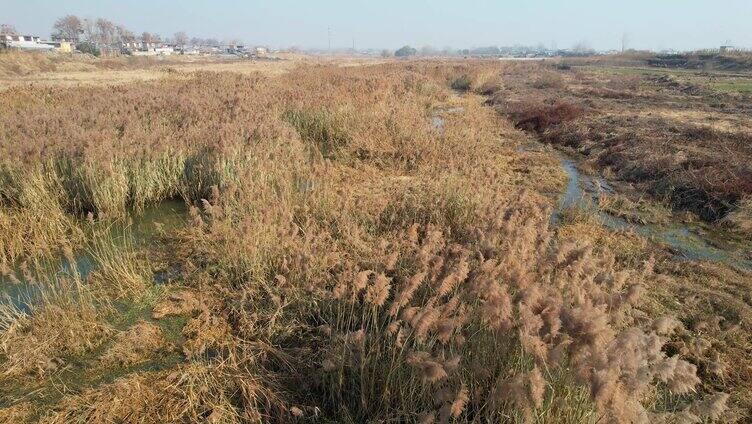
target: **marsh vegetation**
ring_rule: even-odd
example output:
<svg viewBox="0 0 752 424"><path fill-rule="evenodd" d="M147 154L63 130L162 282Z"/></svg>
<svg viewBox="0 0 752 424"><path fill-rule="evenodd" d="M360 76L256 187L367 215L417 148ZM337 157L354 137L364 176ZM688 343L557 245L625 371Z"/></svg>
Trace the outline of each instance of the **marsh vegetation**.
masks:
<svg viewBox="0 0 752 424"><path fill-rule="evenodd" d="M720 263L678 260L670 250L628 229L606 229L591 212L573 204L551 219L568 182L557 154L539 140L600 153L600 145L564 143L564 131L596 113L573 100L518 106L533 93L588 92L591 74L557 70L541 64L412 61L359 67L302 66L278 76L199 71L172 78L109 87L13 88L0 93L0 261L6 298L0 306L0 422L534 422L538 423L629 422L725 422L748 419L751 359L743 353L750 334L749 272ZM709 216L697 202L680 201L656 184L655 197L635 201L631 216L664 221L675 204L741 232L747 193L734 181L696 188L718 202ZM592 165L615 180L631 181L623 160ZM92 258L86 274L75 265L50 273L50 264L75 264L80 256ZM736 143L713 133L696 130L697 140ZM185 205L184 213L152 213L166 203ZM630 203L610 200L611 213Z"/></svg>

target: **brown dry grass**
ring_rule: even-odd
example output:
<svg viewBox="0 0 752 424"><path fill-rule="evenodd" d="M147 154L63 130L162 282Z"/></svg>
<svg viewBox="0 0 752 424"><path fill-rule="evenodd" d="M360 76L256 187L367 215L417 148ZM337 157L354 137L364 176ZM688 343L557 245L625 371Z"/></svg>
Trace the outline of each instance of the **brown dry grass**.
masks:
<svg viewBox="0 0 752 424"><path fill-rule="evenodd" d="M117 335L110 350L94 350L110 339L108 302L128 298L164 321L180 314L185 321L180 330L184 363L163 371L126 370L123 378L82 383L50 403L38 402L41 422L173 422L177 421L260 422L311 419L353 422L439 420L561 423L602 422L643 422L689 415L725 421L726 388L701 381L688 353L667 351L666 345L676 333L671 319L644 313L642 291L660 284L653 272L653 252L643 239L624 239L604 231L588 239L575 229L558 231L550 225L551 206L564 181L551 154L516 150L529 140L473 94L455 96L448 87L462 75L487 74L477 92L527 64L488 68L485 64L409 62L368 67L312 66L275 77L229 73L197 73L184 78L106 89L16 89L0 94L0 103L15 111L2 120L5 189L1 200L23 212L49 197L64 215L103 222L178 195L191 205L188 226L161 239L180 272L181 291L152 302L146 294L155 288L148 278L130 278L150 270L127 250L104 257L106 279L78 281L79 291L96 296L88 303L74 296L51 298L29 314L8 315L0 337L3 342L0 370L9 376L33 369L37 361L24 362L20 353L38 347L39 357L135 365L164 345L155 327L140 324ZM20 194L41 178L42 192L25 204ZM443 113L441 130L430 119L448 105L463 107L459 113ZM72 332L89 343L65 345L64 335ZM34 386L3 379L24 395ZM33 257L36 249L16 249L20 255ZM77 120L68 120L71 110L80 111ZM13 240L11 228L0 240Z"/></svg>
<svg viewBox="0 0 752 424"><path fill-rule="evenodd" d="M543 64L525 64L502 71L506 78L505 88L491 96L491 101L521 128L539 133L544 141L581 152L602 171L631 183L677 208L691 211L706 220L715 222L743 206L744 200L752 191L749 142L752 136L748 122L748 103L745 97L715 92L711 88L712 82L724 75L677 74L628 72L622 70L579 68L561 71ZM560 113L559 109L565 106L580 113ZM540 80L555 80L558 84L540 84ZM742 234L747 234L743 224L736 227Z"/></svg>
<svg viewBox="0 0 752 424"><path fill-rule="evenodd" d="M95 305L89 294L85 293L73 294L80 290L63 280L60 285L50 292L45 300L30 312L16 311L8 305L3 305L2 333L0 337L0 353L3 357L2 378L7 382L9 378L20 379L47 375L55 372L65 364L65 358L88 353L98 347L114 330L103 321L108 310L104 304Z"/></svg>
<svg viewBox="0 0 752 424"><path fill-rule="evenodd" d="M106 368L131 366L150 359L154 355L168 351L172 348L166 339L162 329L154 324L141 320L128 329L116 335L113 343L99 358L101 362L101 366Z"/></svg>
<svg viewBox="0 0 752 424"><path fill-rule="evenodd" d="M18 403L14 405L6 407L0 407L0 423L7 424L14 424L19 423L32 422L35 415L35 406L30 402L26 402L24 403Z"/></svg>
<svg viewBox="0 0 752 424"><path fill-rule="evenodd" d="M0 91L21 87L37 86L48 87L111 86L168 79L185 79L195 72L229 72L247 75L259 73L266 75L280 75L291 71L300 66L334 65L344 67L375 65L385 61L381 59L341 56L328 57L283 53L274 56L273 60L263 59L259 60L207 57L178 56L160 57L125 57L100 59L84 55L79 56L44 54L21 52L0 53Z"/></svg>

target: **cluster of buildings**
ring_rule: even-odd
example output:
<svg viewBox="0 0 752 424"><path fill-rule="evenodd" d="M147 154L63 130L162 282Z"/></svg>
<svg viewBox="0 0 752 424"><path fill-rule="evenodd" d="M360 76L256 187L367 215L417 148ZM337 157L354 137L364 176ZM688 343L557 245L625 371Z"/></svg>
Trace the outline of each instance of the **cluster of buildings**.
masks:
<svg viewBox="0 0 752 424"><path fill-rule="evenodd" d="M592 49L584 47L569 49L558 49L554 47L549 48L542 46L511 46L500 47L493 46L489 47L484 47L469 49L464 49L457 51L461 55L467 57L498 58L539 58L562 57L569 57L613 54L617 51L598 52Z"/></svg>
<svg viewBox="0 0 752 424"><path fill-rule="evenodd" d="M243 45L194 45L190 44L186 45L178 45L160 42L144 42L137 41L133 42L127 42L120 45L121 54L137 56L167 56L176 54L185 55L233 55L243 57L264 57L268 55L269 51L266 47L247 47Z"/></svg>
<svg viewBox="0 0 752 424"><path fill-rule="evenodd" d="M249 47L242 45L178 45L162 42L149 42L134 41L118 43L114 45L99 45L94 43L98 49L109 54L118 54L138 56L166 56L178 54L185 55L233 55L241 57L264 57L268 55L269 49L262 47ZM73 53L77 51L74 43L61 39L45 40L38 36L26 35L0 35L0 48L33 51L67 53Z"/></svg>
<svg viewBox="0 0 752 424"><path fill-rule="evenodd" d="M16 49L21 50L46 51L64 53L71 53L74 51L74 47L72 43L64 40L44 40L39 37L30 35L0 35L0 48Z"/></svg>

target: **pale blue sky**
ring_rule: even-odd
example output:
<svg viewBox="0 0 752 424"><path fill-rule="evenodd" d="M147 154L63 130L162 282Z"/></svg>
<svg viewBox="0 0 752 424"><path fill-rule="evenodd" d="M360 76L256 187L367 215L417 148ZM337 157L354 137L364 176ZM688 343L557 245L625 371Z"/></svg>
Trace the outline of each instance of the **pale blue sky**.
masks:
<svg viewBox="0 0 752 424"><path fill-rule="evenodd" d="M85 17L104 17L124 25L136 33L147 31L169 36L182 29L191 36L241 39L249 43L279 46L325 47L327 43L327 27L332 26L334 47L350 47L354 37L359 48L399 47L404 44L460 47L541 43L565 48L583 40L596 49L618 48L623 34L627 32L630 48L667 48L686 49L714 47L729 41L735 46L752 48L752 0L510 0L384 0L378 1L346 0L278 1L188 0L176 1L154 0L0 0L0 23L12 23L23 33L49 35L52 24L57 17L70 13Z"/></svg>

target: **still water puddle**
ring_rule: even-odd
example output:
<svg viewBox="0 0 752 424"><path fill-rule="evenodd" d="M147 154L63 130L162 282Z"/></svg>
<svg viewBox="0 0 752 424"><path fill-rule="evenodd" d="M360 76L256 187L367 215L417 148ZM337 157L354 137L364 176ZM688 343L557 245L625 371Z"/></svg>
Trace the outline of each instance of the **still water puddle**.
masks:
<svg viewBox="0 0 752 424"><path fill-rule="evenodd" d="M42 264L41 269L34 272L34 280L28 281L23 277L18 266L14 271L18 281L13 281L5 276L0 276L0 302L11 302L23 310L29 310L29 304L33 304L43 286L62 278L78 275L85 280L97 267L98 261L91 250L83 249L75 253L72 261L62 257L57 258L53 261ZM146 208L140 213L134 213L127 220L111 223L107 229L108 236L120 247L136 248L145 246L153 242L159 232L159 226L166 231L178 228L186 223L187 207L182 201L167 201L155 206ZM155 282L159 283L169 278L169 275L154 275Z"/></svg>
<svg viewBox="0 0 752 424"><path fill-rule="evenodd" d="M188 318L181 316L164 318L157 320L152 317L151 300L170 289L158 283L171 277L155 273L154 280L155 284L144 293L144 299L113 302L114 314L107 319L109 326L118 331L125 331L141 320L161 328L167 343L163 350L157 351L141 362L130 365L103 365L98 358L115 342L110 338L93 350L82 355L55 358L61 366L45 379L38 382L32 392L22 381L0 390L0 407L30 400L43 409L54 404L67 393L74 393L113 382L118 378L141 372L171 369L186 360L179 347L185 342L181 331ZM50 290L59 290L60 278L79 276L83 280L98 268L97 254L89 248L74 253L73 261L59 258L43 266L32 281L24 281L18 268L16 274L19 281L11 282L5 277L0 277L0 306L9 306L20 314L33 313L35 306L40 305ZM146 247L156 242L161 229L166 232L183 227L186 223L187 207L183 202L169 201L131 215L127 221L112 222L105 230L104 238L115 243L115 247L130 250Z"/></svg>

